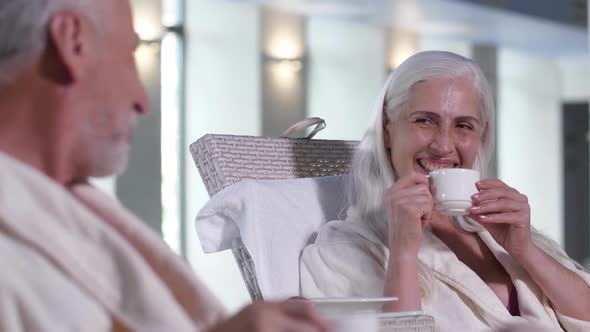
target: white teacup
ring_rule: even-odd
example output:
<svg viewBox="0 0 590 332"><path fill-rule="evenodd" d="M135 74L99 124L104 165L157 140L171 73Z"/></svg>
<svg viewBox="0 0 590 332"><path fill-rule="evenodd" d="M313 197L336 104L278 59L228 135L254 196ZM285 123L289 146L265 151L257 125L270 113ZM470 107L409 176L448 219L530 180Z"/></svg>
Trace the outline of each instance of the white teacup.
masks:
<svg viewBox="0 0 590 332"><path fill-rule="evenodd" d="M478 192L475 183L480 180L480 173L474 169L451 168L434 170L430 172L431 189L435 203L435 209L446 215L452 216L465 215L469 214L468 210L472 205L471 196Z"/></svg>

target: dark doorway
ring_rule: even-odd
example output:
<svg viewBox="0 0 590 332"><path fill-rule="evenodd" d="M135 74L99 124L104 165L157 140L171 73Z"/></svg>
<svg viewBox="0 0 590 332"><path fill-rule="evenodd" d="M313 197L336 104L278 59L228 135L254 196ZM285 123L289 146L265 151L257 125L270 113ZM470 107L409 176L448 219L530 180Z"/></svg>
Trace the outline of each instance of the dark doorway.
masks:
<svg viewBox="0 0 590 332"><path fill-rule="evenodd" d="M589 103L565 103L563 107L563 119L564 169L564 183L565 235L565 248L570 257L581 263L590 258L590 188L589 131Z"/></svg>

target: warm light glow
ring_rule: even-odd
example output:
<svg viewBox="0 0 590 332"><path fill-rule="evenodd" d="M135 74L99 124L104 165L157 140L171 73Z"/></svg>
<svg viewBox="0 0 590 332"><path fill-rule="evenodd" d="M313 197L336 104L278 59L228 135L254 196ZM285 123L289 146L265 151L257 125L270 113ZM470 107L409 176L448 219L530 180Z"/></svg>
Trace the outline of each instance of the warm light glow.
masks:
<svg viewBox="0 0 590 332"><path fill-rule="evenodd" d="M267 63L268 69L272 78L273 82L276 86L281 88L282 90L289 91L293 88L297 81L299 73L302 69L303 65L300 60L278 60L276 61Z"/></svg>
<svg viewBox="0 0 590 332"><path fill-rule="evenodd" d="M151 82L159 69L158 59L159 57L159 44L155 43L150 43L148 44L140 44L135 53L136 63L142 80Z"/></svg>
<svg viewBox="0 0 590 332"><path fill-rule="evenodd" d="M391 53L389 61L389 66L393 69L398 67L404 61L416 52L415 47L414 49L413 45L401 44L403 45L397 45Z"/></svg>
<svg viewBox="0 0 590 332"><path fill-rule="evenodd" d="M268 48L268 55L271 57L281 59L293 59L300 58L303 54L303 47L299 45L296 41L287 39L276 39L271 42Z"/></svg>
<svg viewBox="0 0 590 332"><path fill-rule="evenodd" d="M293 77L302 69L302 65L301 61L295 60L294 61L288 60L282 60L275 63L271 64L271 67L274 75L282 79L289 79Z"/></svg>
<svg viewBox="0 0 590 332"><path fill-rule="evenodd" d="M396 68L404 62L408 58L417 52L418 46L418 39L416 34L412 32L401 30L394 29L389 31L388 62L389 68L392 70Z"/></svg>
<svg viewBox="0 0 590 332"><path fill-rule="evenodd" d="M152 41L160 39L163 32L163 28L158 22L157 20L153 20L148 16L141 16L137 15L139 16L134 20L134 28L138 35L141 40L146 41Z"/></svg>

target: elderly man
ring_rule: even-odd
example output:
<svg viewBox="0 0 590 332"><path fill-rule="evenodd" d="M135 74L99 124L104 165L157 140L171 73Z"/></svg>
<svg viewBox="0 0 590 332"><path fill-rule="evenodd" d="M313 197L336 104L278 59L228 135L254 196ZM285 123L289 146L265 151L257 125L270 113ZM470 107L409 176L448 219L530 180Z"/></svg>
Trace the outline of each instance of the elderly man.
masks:
<svg viewBox="0 0 590 332"><path fill-rule="evenodd" d="M192 275L189 268L137 219L120 205L87 184L86 179L91 176L104 176L121 172L126 167L128 150L137 118L148 110L147 98L138 78L133 55L139 41L132 27L129 0L1 0L0 5L0 260L0 331L324 331L326 326L304 302L260 303L249 306L234 317L226 318L223 309L217 301Z"/></svg>

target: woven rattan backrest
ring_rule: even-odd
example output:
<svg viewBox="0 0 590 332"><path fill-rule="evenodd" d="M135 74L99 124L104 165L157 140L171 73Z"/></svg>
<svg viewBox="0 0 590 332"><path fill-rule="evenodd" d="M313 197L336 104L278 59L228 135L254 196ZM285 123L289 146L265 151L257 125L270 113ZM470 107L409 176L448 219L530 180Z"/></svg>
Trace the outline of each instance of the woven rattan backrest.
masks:
<svg viewBox="0 0 590 332"><path fill-rule="evenodd" d="M354 141L297 139L228 135L207 134L192 144L190 150L210 197L224 188L245 178L262 179L283 179L307 177L315 177L346 174L350 168L352 155L358 143Z"/></svg>
<svg viewBox="0 0 590 332"><path fill-rule="evenodd" d="M228 186L245 178L262 179L281 179L341 175L349 172L352 156L358 142L354 141L320 140L223 135L207 134L189 146L191 153L209 194L211 196ZM430 315L413 315L380 319L380 331L385 332L434 331L434 320ZM239 241L232 250L249 293L253 300L264 300L258 284L254 262L243 242Z"/></svg>
<svg viewBox="0 0 590 332"><path fill-rule="evenodd" d="M257 179L285 179L339 175L348 173L351 165L352 156L358 142L353 141L299 139L207 134L189 146L191 153L209 195L212 196L223 189L246 178ZM255 269L255 263L241 240L234 244L232 251L251 297L254 301L264 299L259 287Z"/></svg>

